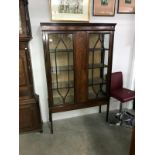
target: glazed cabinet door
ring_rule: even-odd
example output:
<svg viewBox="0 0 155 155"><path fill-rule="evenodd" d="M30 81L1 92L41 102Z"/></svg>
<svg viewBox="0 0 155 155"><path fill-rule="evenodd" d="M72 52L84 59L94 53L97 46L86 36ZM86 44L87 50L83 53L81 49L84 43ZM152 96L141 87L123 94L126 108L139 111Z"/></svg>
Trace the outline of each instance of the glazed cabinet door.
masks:
<svg viewBox="0 0 155 155"><path fill-rule="evenodd" d="M49 96L52 101L53 106L60 106L66 104L74 104L74 63L73 56L74 58L73 41L73 34L71 33L67 33L64 32L60 33L51 33L47 34L47 41L48 51L46 51L45 56L47 61L46 64L49 67L46 67L47 78L48 82Z"/></svg>
<svg viewBox="0 0 155 155"><path fill-rule="evenodd" d="M110 33L106 32L90 32L89 34L88 57L89 61L88 62L88 98L89 100L96 99L107 98L108 94L107 95L108 89L108 83L109 83L107 74L110 72L111 66L109 62L110 60L110 53L109 55L110 46L109 48L110 42Z"/></svg>
<svg viewBox="0 0 155 155"><path fill-rule="evenodd" d="M20 43L19 56L19 94L20 98L29 98L33 96L32 79L31 74L31 70L29 56L27 43Z"/></svg>

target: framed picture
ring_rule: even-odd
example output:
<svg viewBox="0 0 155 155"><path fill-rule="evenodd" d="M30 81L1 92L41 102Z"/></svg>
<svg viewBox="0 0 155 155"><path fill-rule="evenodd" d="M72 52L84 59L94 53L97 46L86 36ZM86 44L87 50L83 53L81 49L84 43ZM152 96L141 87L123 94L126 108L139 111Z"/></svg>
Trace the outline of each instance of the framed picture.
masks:
<svg viewBox="0 0 155 155"><path fill-rule="evenodd" d="M89 7L90 3L89 0L50 0L51 15L51 19L55 21L89 21L89 11L90 5Z"/></svg>
<svg viewBox="0 0 155 155"><path fill-rule="evenodd" d="M132 14L133 13L134 15L135 11L135 0L118 0L118 8L117 12L120 13L126 13L124 14L128 13Z"/></svg>
<svg viewBox="0 0 155 155"><path fill-rule="evenodd" d="M114 16L115 12L115 0L93 0L93 15L96 16Z"/></svg>

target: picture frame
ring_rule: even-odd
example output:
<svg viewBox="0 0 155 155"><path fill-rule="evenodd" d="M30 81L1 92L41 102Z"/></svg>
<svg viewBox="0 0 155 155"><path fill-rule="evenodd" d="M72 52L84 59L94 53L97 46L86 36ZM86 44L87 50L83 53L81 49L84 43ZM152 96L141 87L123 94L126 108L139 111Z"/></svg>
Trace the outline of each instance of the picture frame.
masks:
<svg viewBox="0 0 155 155"><path fill-rule="evenodd" d="M115 14L115 6L116 0L93 0L93 16L114 16Z"/></svg>
<svg viewBox="0 0 155 155"><path fill-rule="evenodd" d="M50 6L51 16L51 20L56 21L79 21L88 22L89 20L90 4L89 0L50 0Z"/></svg>
<svg viewBox="0 0 155 155"><path fill-rule="evenodd" d="M135 14L135 0L118 0L118 2L117 13L124 14Z"/></svg>

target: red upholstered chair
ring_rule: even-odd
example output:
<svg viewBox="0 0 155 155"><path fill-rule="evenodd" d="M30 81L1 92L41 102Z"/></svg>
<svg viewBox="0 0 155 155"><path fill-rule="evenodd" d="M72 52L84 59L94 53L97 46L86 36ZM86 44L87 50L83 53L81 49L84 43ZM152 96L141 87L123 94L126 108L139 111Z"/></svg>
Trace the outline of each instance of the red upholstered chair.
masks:
<svg viewBox="0 0 155 155"><path fill-rule="evenodd" d="M122 103L132 100L133 100L133 110L135 107L135 91L130 90L126 88L123 88L123 79L122 72L115 72L111 74L111 83L110 92L110 96L120 101L120 114L122 111ZM110 104L107 109L107 116L106 120L108 121L109 111Z"/></svg>

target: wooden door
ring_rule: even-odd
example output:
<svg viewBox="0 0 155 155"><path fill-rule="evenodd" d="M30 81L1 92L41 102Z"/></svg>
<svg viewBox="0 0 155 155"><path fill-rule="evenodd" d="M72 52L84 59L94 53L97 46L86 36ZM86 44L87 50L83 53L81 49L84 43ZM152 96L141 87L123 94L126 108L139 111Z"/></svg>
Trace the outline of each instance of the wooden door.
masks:
<svg viewBox="0 0 155 155"><path fill-rule="evenodd" d="M101 99L103 99L107 97L107 85L108 81L107 80L107 75L110 68L109 61L109 51L110 51L109 47L109 43L110 33L108 32L101 32L95 31L93 32L88 32L88 100Z"/></svg>

